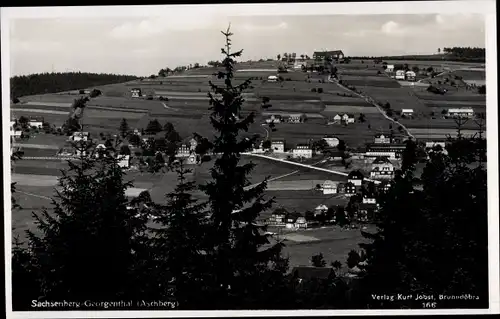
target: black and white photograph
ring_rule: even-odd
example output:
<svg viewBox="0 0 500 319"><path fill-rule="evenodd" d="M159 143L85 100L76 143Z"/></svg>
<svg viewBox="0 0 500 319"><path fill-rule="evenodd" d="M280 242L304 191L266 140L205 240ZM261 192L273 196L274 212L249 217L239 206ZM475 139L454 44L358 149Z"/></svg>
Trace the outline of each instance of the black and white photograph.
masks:
<svg viewBox="0 0 500 319"><path fill-rule="evenodd" d="M8 318L91 317L211 316L431 314L490 314L499 312L497 65L495 1L395 1L377 2L146 5L2 8L2 95L6 297Z"/></svg>

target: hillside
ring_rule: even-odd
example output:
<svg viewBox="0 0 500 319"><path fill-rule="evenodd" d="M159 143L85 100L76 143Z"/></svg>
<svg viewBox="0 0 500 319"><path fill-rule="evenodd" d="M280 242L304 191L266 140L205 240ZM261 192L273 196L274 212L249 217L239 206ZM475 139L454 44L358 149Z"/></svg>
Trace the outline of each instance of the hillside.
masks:
<svg viewBox="0 0 500 319"><path fill-rule="evenodd" d="M41 94L62 92L67 91L81 89L86 89L102 85L120 83L137 79L138 77L130 75L102 74L74 72L68 73L52 73L34 74L26 76L15 76L10 79L11 89L11 97L14 98L14 97L18 98L23 96Z"/></svg>

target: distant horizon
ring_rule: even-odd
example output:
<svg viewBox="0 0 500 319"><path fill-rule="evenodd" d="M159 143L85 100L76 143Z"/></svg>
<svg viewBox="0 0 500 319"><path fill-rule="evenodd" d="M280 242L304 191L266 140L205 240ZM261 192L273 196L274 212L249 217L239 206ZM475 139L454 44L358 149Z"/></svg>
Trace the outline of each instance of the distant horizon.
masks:
<svg viewBox="0 0 500 319"><path fill-rule="evenodd" d="M49 71L36 73L18 74L13 75L10 77L17 77L26 76L49 73L47 74L56 73L77 73L102 74L111 74L125 76L135 76L139 78L144 77L148 77L152 75L152 74L145 75L141 75L122 73L95 72L91 71L79 70L67 70L63 71L55 70L53 71ZM366 57L370 58L393 57L412 56L416 56L445 55L442 53L430 53L428 54L412 54L390 55L366 56ZM249 61L256 62L261 59L265 61L272 57L264 57L260 58L247 60L237 60L238 63L244 63ZM207 66L207 62L211 61L215 61L215 58L204 63L198 62L201 66ZM346 54L345 57L351 57L356 58L365 56L350 56ZM463 63L470 63L485 64L480 62L460 62ZM163 67L159 67L156 73L152 73L157 76L158 71ZM197 63L197 62L193 62L186 65L193 64ZM311 57L312 53L307 55ZM273 60L277 61L276 60L276 55ZM484 49L486 48L476 47L479 48ZM453 47L459 47L457 46L450 46ZM172 69L176 67L171 67Z"/></svg>

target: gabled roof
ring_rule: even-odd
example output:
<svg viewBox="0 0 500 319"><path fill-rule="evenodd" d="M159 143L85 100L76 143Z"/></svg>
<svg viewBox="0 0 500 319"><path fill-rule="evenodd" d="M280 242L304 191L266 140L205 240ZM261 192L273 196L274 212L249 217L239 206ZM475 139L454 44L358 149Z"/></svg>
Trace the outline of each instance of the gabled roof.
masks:
<svg viewBox="0 0 500 319"><path fill-rule="evenodd" d="M323 204L322 204L318 205L315 209L316 210L324 210L329 208L325 205Z"/></svg>
<svg viewBox="0 0 500 319"><path fill-rule="evenodd" d="M413 109L402 109L401 112L406 113L404 112L413 113L414 112Z"/></svg>
<svg viewBox="0 0 500 319"><path fill-rule="evenodd" d="M283 138L274 138L276 139L272 139L271 142L272 143L284 143L285 141L285 139Z"/></svg>
<svg viewBox="0 0 500 319"><path fill-rule="evenodd" d="M375 138L379 138L384 137L384 138L387 136L381 133L377 133L376 135L375 133Z"/></svg>
<svg viewBox="0 0 500 319"><path fill-rule="evenodd" d="M348 175L348 179L364 179L364 177L362 173L358 170L354 170L356 171L351 171Z"/></svg>
<svg viewBox="0 0 500 319"><path fill-rule="evenodd" d="M335 274L333 268L329 267L321 267L305 266L302 266L298 267L294 267L292 270L292 275L297 278L299 278L305 280L318 279L325 280L329 278L333 275Z"/></svg>
<svg viewBox="0 0 500 319"><path fill-rule="evenodd" d="M29 119L30 123L32 121L42 121L45 119L41 116L30 116Z"/></svg>
<svg viewBox="0 0 500 319"><path fill-rule="evenodd" d="M372 164L385 164L383 163L393 164L385 157L376 157L374 161L373 160Z"/></svg>

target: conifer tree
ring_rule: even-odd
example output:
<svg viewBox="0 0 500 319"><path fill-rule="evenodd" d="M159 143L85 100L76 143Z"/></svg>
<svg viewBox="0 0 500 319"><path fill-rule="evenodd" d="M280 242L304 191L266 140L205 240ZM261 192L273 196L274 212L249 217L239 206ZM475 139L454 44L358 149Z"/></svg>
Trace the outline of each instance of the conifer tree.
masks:
<svg viewBox="0 0 500 319"><path fill-rule="evenodd" d="M242 92L252 83L248 80L238 85L233 85L235 58L241 56L242 51L231 52L231 34L229 27L226 32L222 32L226 39L225 47L221 50L224 57L222 64L224 70L216 73L218 78L224 80L224 86L218 86L210 81L211 92L208 93L212 112L210 120L217 133L214 140L210 142L211 149L216 156L211 172L212 180L199 187L208 196L210 223L206 241L209 246L207 256L210 260L211 282L207 300L213 309L253 309L267 307L272 307L273 288L278 289L282 282L284 261L281 255L282 243L271 244L268 235L264 234L265 227L257 222L260 213L270 208L274 199L266 200L263 195L267 179L257 186L250 189L244 189L251 184L247 177L254 167L253 163L239 165L241 155L255 143L255 137L246 139L239 137L239 133L247 130L254 120L254 112L239 121L237 116L240 112L243 102Z"/></svg>
<svg viewBox="0 0 500 319"><path fill-rule="evenodd" d="M119 130L121 134L121 135L124 139L127 135L130 129L127 120L124 118L123 118L120 124Z"/></svg>
<svg viewBox="0 0 500 319"><path fill-rule="evenodd" d="M22 248L17 245L13 260L13 289L18 292L22 291L27 279L31 279L29 287L38 287L38 290L29 290L14 294L14 304L25 310L29 309L32 300L66 300L115 301L139 298L143 281L140 277L141 265L136 252L145 250L146 241L145 237L147 219L137 214L137 209L129 209L125 191L132 184L123 182L124 173L114 157L108 156L97 160L91 152L91 144L80 140L75 146L80 152L79 162L74 163L68 160L69 170L62 172L53 202L53 213L46 209L39 214L33 213L37 231L28 231L28 248ZM103 306L96 305L95 309L102 309Z"/></svg>
<svg viewBox="0 0 500 319"><path fill-rule="evenodd" d="M432 152L420 179L423 189L414 188L414 165L406 163L406 172L397 172L395 182L383 198L379 215L378 231L374 234L362 233L366 237L373 240L371 244L359 244L367 251L367 275L362 279L356 302L358 307L385 308L397 308L401 307L420 308L421 304L414 300L386 303L371 299L369 294L400 293L408 294L459 295L468 294L479 296L479 300L438 300L440 308L467 308L488 307L488 258L486 169L481 165L474 165L467 154L471 152L472 141L458 134L457 138L448 140L451 151L449 156L439 152ZM411 145L407 144L407 150L410 154Z"/></svg>

